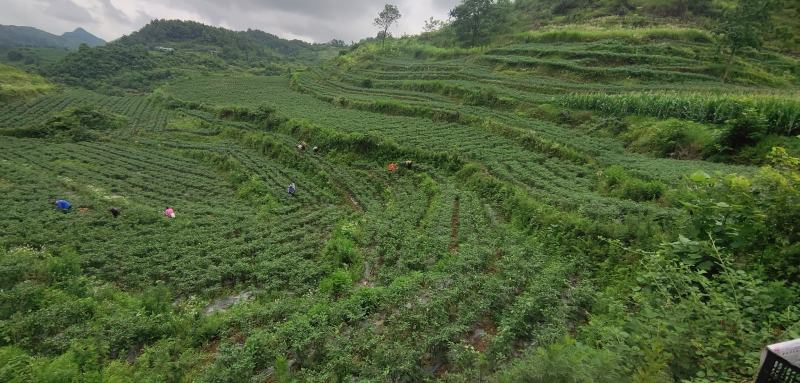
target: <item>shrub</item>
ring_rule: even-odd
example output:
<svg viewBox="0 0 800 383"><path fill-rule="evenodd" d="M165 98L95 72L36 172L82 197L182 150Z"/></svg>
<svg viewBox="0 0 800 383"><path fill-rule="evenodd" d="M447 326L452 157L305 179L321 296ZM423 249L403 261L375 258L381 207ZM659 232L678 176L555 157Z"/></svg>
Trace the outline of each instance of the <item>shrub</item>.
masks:
<svg viewBox="0 0 800 383"><path fill-rule="evenodd" d="M708 126L696 123L674 119L663 121L636 123L630 125L622 137L632 149L643 152L649 152L664 157L670 157L680 159L698 159L711 152L717 142L718 133Z"/></svg>
<svg viewBox="0 0 800 383"><path fill-rule="evenodd" d="M642 6L642 10L653 15L663 17L682 17L686 15L689 7L689 1L685 0L646 0Z"/></svg>
<svg viewBox="0 0 800 383"><path fill-rule="evenodd" d="M439 190L439 186L435 180L427 173L420 173L417 177L419 188L430 198L437 194Z"/></svg>
<svg viewBox="0 0 800 383"><path fill-rule="evenodd" d="M476 91L467 92L464 98L465 103L469 105L484 106L490 106L488 107L496 106L502 104L502 102L495 89L480 89Z"/></svg>
<svg viewBox="0 0 800 383"><path fill-rule="evenodd" d="M267 105L262 105L253 110L249 108L236 106L219 108L216 113L219 118L244 122L259 123L267 122L275 119L276 110L272 107Z"/></svg>
<svg viewBox="0 0 800 383"><path fill-rule="evenodd" d="M630 199L636 201L647 201L659 199L666 190L666 185L659 181L646 181L638 179L633 179L624 183L619 194L624 198Z"/></svg>
<svg viewBox="0 0 800 383"><path fill-rule="evenodd" d="M559 0L551 9L552 13L556 15L564 15L568 13L572 10L584 5L584 0Z"/></svg>
<svg viewBox="0 0 800 383"><path fill-rule="evenodd" d="M700 173L694 174L689 180L684 194L677 198L692 214L692 236L703 239L711 234L721 247L725 247L740 259L764 269L770 276L797 282L800 278L800 248L795 244L800 243L800 172L800 159L791 156L782 148L774 148L768 157L773 165L764 167L753 176L749 177L733 174L727 176L713 177Z"/></svg>
<svg viewBox="0 0 800 383"><path fill-rule="evenodd" d="M788 306L795 298L780 303L772 297L791 295L793 291L771 283L765 283L750 267L736 268L730 253L718 251L706 235L705 240L693 241L683 237L674 243L665 244L655 253L636 252L636 262L642 266L634 269L623 265L619 272L633 272L628 294L616 301L606 299L593 310L591 322L581 332L586 343L601 345L621 355L635 382L701 381L706 382L743 381L750 377L758 364L758 358L753 356L753 351L784 337L791 338L798 316L796 307ZM711 262L711 267L699 269L686 259L686 251L699 253ZM637 311L624 310L625 302L636 301ZM624 336L631 329L636 329L637 336ZM733 343L737 347L724 347Z"/></svg>
<svg viewBox="0 0 800 383"><path fill-rule="evenodd" d="M168 287L162 284L159 284L146 290L143 295L142 304L146 312L150 314L154 314L169 313L173 299L172 293Z"/></svg>
<svg viewBox="0 0 800 383"><path fill-rule="evenodd" d="M741 163L754 164L766 164L769 162L767 158L774 147L781 147L785 149L789 155L796 157L800 157L800 139L797 137L790 137L775 135L768 135L759 141L756 145L742 149L736 157L737 161Z"/></svg>
<svg viewBox="0 0 800 383"><path fill-rule="evenodd" d="M657 152L663 156L668 156L682 159L699 158L703 152L707 150L715 141L715 137L713 133L710 129L703 125L671 119L657 124L658 128L653 143Z"/></svg>
<svg viewBox="0 0 800 383"><path fill-rule="evenodd" d="M351 275L348 271L341 269L335 271L323 279L320 283L320 290L324 293L337 298L342 296L351 289L353 282Z"/></svg>
<svg viewBox="0 0 800 383"><path fill-rule="evenodd" d="M764 115L754 108L747 108L741 112L741 114L727 121L726 122L727 128L721 138L720 143L725 149L732 150L737 150L743 147L752 145L760 141L767 133L768 121Z"/></svg>
<svg viewBox="0 0 800 383"><path fill-rule="evenodd" d="M614 165L605 169L600 176L600 189L606 193L614 197L630 199L636 201L650 201L659 199L666 190L666 184L656 180L649 181L638 178L632 175L619 165Z"/></svg>
<svg viewBox="0 0 800 383"><path fill-rule="evenodd" d="M50 137L77 141L92 141L98 138L100 132L122 128L127 122L127 118L103 110L88 106L81 106L66 109L56 114L41 126L31 128L9 129L3 134L19 137L40 138Z"/></svg>
<svg viewBox="0 0 800 383"><path fill-rule="evenodd" d="M277 206L277 201L270 195L268 185L257 176L253 175L250 178L240 184L237 189L237 197L241 198L248 201L255 206L262 207L265 212Z"/></svg>
<svg viewBox="0 0 800 383"><path fill-rule="evenodd" d="M582 344L570 338L566 338L564 341L531 350L497 375L497 380L502 383L615 383L624 381L620 363L620 356L609 351L593 348Z"/></svg>
<svg viewBox="0 0 800 383"><path fill-rule="evenodd" d="M33 381L33 370L30 365L32 360L30 356L22 350L16 347L8 346L0 348L0 381L7 382L26 382Z"/></svg>
<svg viewBox="0 0 800 383"><path fill-rule="evenodd" d="M323 252L323 255L334 264L339 265L345 264L350 265L358 258L358 254L355 248L355 244L349 239L340 237L329 240Z"/></svg>
<svg viewBox="0 0 800 383"><path fill-rule="evenodd" d="M44 361L35 369L36 381L44 383L66 383L79 381L80 375L79 367L73 360L73 355L70 353L66 353L50 361Z"/></svg>
<svg viewBox="0 0 800 383"><path fill-rule="evenodd" d="M12 62L14 62L21 61L24 57L22 53L20 51L16 50L9 50L7 54L7 59Z"/></svg>

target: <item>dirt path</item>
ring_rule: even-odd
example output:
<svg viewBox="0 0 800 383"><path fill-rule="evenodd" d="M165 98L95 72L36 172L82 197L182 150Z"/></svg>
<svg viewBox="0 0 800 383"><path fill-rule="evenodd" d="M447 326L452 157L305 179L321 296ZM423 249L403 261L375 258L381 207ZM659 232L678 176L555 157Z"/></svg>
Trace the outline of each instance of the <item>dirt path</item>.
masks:
<svg viewBox="0 0 800 383"><path fill-rule="evenodd" d="M450 252L454 253L458 251L458 238L460 222L459 210L460 208L460 200L459 196L456 196L453 202L452 216L451 221L451 243L449 248Z"/></svg>
<svg viewBox="0 0 800 383"><path fill-rule="evenodd" d="M362 208L360 203L356 200L353 194L348 190L347 193L348 198L351 204L351 205L356 211L363 212L363 208Z"/></svg>
<svg viewBox="0 0 800 383"><path fill-rule="evenodd" d="M332 177L329 178L331 183L339 192L343 194L348 204L356 211L362 213L365 211L350 189L345 185Z"/></svg>

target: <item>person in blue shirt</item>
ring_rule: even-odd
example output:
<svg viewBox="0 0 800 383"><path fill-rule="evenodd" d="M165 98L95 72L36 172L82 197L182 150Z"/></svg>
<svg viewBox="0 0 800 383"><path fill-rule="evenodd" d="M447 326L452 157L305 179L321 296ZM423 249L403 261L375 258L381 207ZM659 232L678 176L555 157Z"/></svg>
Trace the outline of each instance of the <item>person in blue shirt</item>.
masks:
<svg viewBox="0 0 800 383"><path fill-rule="evenodd" d="M59 200L54 201L54 204L57 210L65 212L69 211L71 208L71 204L70 202L66 200L61 199Z"/></svg>
<svg viewBox="0 0 800 383"><path fill-rule="evenodd" d="M296 192L296 186L294 182L293 182L288 186L287 191L291 196L294 196Z"/></svg>

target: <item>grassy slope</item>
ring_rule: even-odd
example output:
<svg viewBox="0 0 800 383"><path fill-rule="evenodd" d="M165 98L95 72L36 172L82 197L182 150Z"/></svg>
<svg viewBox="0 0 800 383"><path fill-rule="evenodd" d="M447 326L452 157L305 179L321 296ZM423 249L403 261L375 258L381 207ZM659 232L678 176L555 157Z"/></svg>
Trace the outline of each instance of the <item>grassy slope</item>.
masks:
<svg viewBox="0 0 800 383"><path fill-rule="evenodd" d="M9 101L13 99L29 97L41 94L50 90L54 87L40 76L28 73L22 71L6 65L0 64L0 100Z"/></svg>
<svg viewBox="0 0 800 383"><path fill-rule="evenodd" d="M728 84L719 80L726 68L718 59L713 36L701 29L665 26L641 28L602 28L595 26L563 25L501 37L494 45L480 49L438 48L425 43L431 36L419 40L408 39L397 42L393 49L382 52L363 47L338 61L336 74L333 78L357 89L365 84L375 88L439 93L465 103L480 103L486 106L502 106L557 122L559 111L585 117L585 121L561 121L574 128L597 130L597 126L605 124L604 118L615 115L610 104L604 109L603 102L582 106L568 101L573 98L615 95L622 99L636 99L639 93L661 98L665 102L640 109L642 114L661 118L674 117L704 123L715 122L709 129L722 133L724 122L734 117L725 111L740 110L753 105L770 120L769 134L791 138L797 130L800 110L796 96L800 74L800 63L796 58L769 50L748 53L737 60ZM692 104L699 94L700 98L731 100L734 107L705 112L689 109L667 113L673 101L677 104ZM796 144L790 140L772 137L773 142L781 141L796 153ZM631 112L621 106L617 117L628 117ZM580 108L593 109L595 116L582 112ZM751 156L737 161L757 161L757 156ZM575 110L563 109L572 105ZM365 91L377 95L376 90Z"/></svg>

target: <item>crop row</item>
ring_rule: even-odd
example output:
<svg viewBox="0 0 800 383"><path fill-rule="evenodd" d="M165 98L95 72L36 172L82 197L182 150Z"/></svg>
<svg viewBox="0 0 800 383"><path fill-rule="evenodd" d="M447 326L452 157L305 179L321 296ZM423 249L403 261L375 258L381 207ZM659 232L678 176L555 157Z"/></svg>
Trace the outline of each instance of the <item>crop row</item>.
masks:
<svg viewBox="0 0 800 383"><path fill-rule="evenodd" d="M160 130L166 125L169 115L168 111L156 105L150 100L143 96L129 96L123 97L105 96L89 91L71 89L60 93L43 96L31 101L21 101L0 106L0 127L13 128L36 126L45 122L55 113L67 108L83 105L93 105L127 117L131 125L137 128L142 128L150 130Z"/></svg>
<svg viewBox="0 0 800 383"><path fill-rule="evenodd" d="M542 59L524 56L513 56L485 55L480 58L487 62L511 67L534 68L544 68L549 70L575 74L582 78L587 78L611 80L615 79L634 78L647 80L676 82L683 81L718 81L715 77L704 74L681 71L652 69L648 66L593 67L566 60Z"/></svg>
<svg viewBox="0 0 800 383"><path fill-rule="evenodd" d="M457 66L448 61L444 63L433 61L422 62L409 58L380 59L364 66L349 70L345 75L351 78L349 82L357 84L365 79L394 81L411 80L458 80L495 86L542 94L601 91L608 93L616 93L628 91L667 90L686 91L690 90L727 91L734 89L746 89L735 85L721 83L717 81L687 81L673 82L657 81L625 83L607 83L580 81L563 76L558 70L551 74L544 70L532 77L529 73L514 73L513 68L498 68L486 57L495 57L499 60L513 61L514 56L525 59L522 49L520 56L496 54L491 54L477 57L477 60L461 60ZM686 71L695 71L697 66L687 67L688 63L677 63L674 68L664 67L662 71L683 78ZM634 66L629 68L634 72L648 76L653 73L655 79L661 79L659 72L646 73ZM626 68L618 68L616 73L608 73L610 77L626 76ZM588 51L595 49L604 51L603 45L584 47ZM508 47L510 53L528 45ZM572 65L570 61L548 60ZM649 70L659 68L651 65L643 68ZM690 52L688 60L695 58L695 54ZM583 66L592 70L594 67L576 64L573 65ZM629 47L635 56L636 49ZM658 62L659 66L663 66L664 62ZM570 50L568 48L549 48L560 49Z"/></svg>
<svg viewBox="0 0 800 383"><path fill-rule="evenodd" d="M447 104L440 104L436 107L448 110L449 114L464 116L467 121L487 119L493 121L488 129L490 133L499 134L516 141L515 145L509 142L497 142L495 147L521 146L520 140L528 140L532 139L540 141L525 146L537 151L543 151L549 155L561 155L556 150L568 150L571 146L586 154L573 154L578 157L589 155L613 163L616 158L628 155L620 143L607 138L593 137L572 129L568 129L558 125L524 117L505 111L492 108L475 106ZM310 87L305 89L313 93L318 97L341 103L345 98L337 94L338 88L329 86L329 82L315 84L309 79L301 85L311 83ZM472 140L461 137L452 140L462 144L449 150L457 150L473 158L486 158L486 156L472 154L471 144ZM439 132L432 131L428 132L410 132L409 136L423 138L427 142L436 141L434 137ZM483 135L474 144L481 148L483 143L492 143L497 138L489 138L490 135ZM369 100L371 89L364 89L359 100ZM637 161L649 162L658 161L638 156ZM506 124L508 128L494 128L495 122ZM448 129L448 134L452 134L457 129L453 127ZM424 109L427 105L414 105L415 108ZM472 127L472 131L484 129L477 127ZM524 132L531 132L532 136L527 136ZM412 142L411 145L422 145L417 142ZM386 134L389 132L379 132L379 134ZM348 92L347 97L352 97ZM375 110L380 111L376 106ZM561 149L557 148L561 144Z"/></svg>
<svg viewBox="0 0 800 383"><path fill-rule="evenodd" d="M308 119L318 125L330 127L343 132L375 134L409 147L416 147L427 150L457 153L463 158L483 163L494 174L507 180L523 184L529 192L541 199L570 210L582 210L589 214L617 218L630 212L653 210L646 205L599 195L594 190L594 170L577 164L551 157L548 153L526 150L521 143L504 137L491 129L460 124L444 124L420 118L387 115L336 106L302 94L287 92L285 78L253 78L249 83L237 88L237 93L228 95L233 100L249 99L254 104L266 104L276 108L279 114L286 117ZM522 131L528 130L553 142L566 142L595 157L602 164L620 164L648 178L660 178L673 181L700 168L713 172L726 166L705 163L658 159L627 153L621 143L610 139L590 136L575 130L499 110L462 105L457 107L460 112L487 117ZM197 97L192 89L202 92L203 87L214 86L213 82L226 79L206 78L204 86L196 86L189 82L177 85L178 98ZM310 84L331 97L341 97L341 88L329 85L330 81L314 85L313 76L303 79L302 85ZM364 89L362 100L368 99L369 89Z"/></svg>
<svg viewBox="0 0 800 383"><path fill-rule="evenodd" d="M420 119L381 115L350 109L335 108L329 104L310 99L295 103L284 102L280 100L269 99L269 104L277 107L280 113L294 118L294 105L304 105L303 111L297 110L297 114L324 126L330 121L338 130L376 134L410 147L418 147L434 151L447 151L456 152L467 158L482 162L488 165L490 170L511 180L524 180L528 186L536 190L541 190L538 194L544 199L566 201L576 194L576 185L583 189L584 195L580 200L599 199L605 204L609 203L616 204L614 199L593 195L591 189L592 182L587 178L591 173L577 165L550 159L545 155L522 149L518 143L493 134L485 129L457 124L442 125ZM508 164L515 164L513 173L506 170ZM629 206L620 210L630 210Z"/></svg>
<svg viewBox="0 0 800 383"><path fill-rule="evenodd" d="M659 54L635 52L642 49L638 47L631 49L633 52L620 52L615 44L613 51L604 45L574 44L561 45L543 44L526 44L524 45L513 45L495 49L488 52L489 55L525 56L543 58L560 58L570 60L589 60L596 65L600 64L617 65L651 64L664 65L701 65L701 62L692 58L687 58L672 54ZM688 56L695 56L693 52Z"/></svg>
<svg viewBox="0 0 800 383"><path fill-rule="evenodd" d="M662 93L632 93L617 95L595 94L582 94L568 95L557 98L560 104L574 108L595 110L614 115L638 114L660 118L679 118L693 121L719 124L742 118L751 111L761 114L766 120L769 133L791 136L800 130L800 102L789 98L762 96L738 96Z"/></svg>
<svg viewBox="0 0 800 383"><path fill-rule="evenodd" d="M255 214L248 214L248 206L231 200L232 193L207 166L185 166L192 163L183 158L171 156L168 152L117 145L83 144L57 144L46 149L28 140L13 140L13 145L3 145L1 159L6 165L0 177L15 185L3 198L4 206L10 207L0 224L7 236L3 240L8 243L47 244L59 239L32 227L55 227L65 237L76 236L85 240L80 250L89 260L87 266L125 285L140 285L156 279L174 284L183 290L194 290L237 280L257 280L274 286L290 282L297 286L301 281L271 280L251 270L238 269L237 264L246 260L247 264L268 262L273 259L291 257L301 259L315 256L321 247L325 232L343 216L340 208L308 202L304 207L284 210L278 222L258 222ZM89 207L88 211L62 216L51 212L47 196L64 196L71 199L77 208ZM170 222L157 219L165 203L176 207L180 218ZM104 204L122 204L123 218L112 222L103 209ZM22 189L29 179L54 180L53 185L39 190ZM96 222L87 228L84 217ZM120 231L108 238L109 229Z"/></svg>
<svg viewBox="0 0 800 383"><path fill-rule="evenodd" d="M743 169L718 164L657 159L627 152L620 141L606 137L600 137L562 126L491 107L466 105L440 104L434 106L440 109L450 109L452 114L461 115L463 120L489 119L523 131L529 131L542 138L553 143L574 148L606 165L619 163L648 177L653 177L673 181L700 168L710 171L742 171ZM433 91L438 91L438 84L418 84L399 81L390 86L401 87L410 86L416 89L423 89L430 86ZM336 98L336 88L329 87L321 94ZM520 95L509 91L505 96L524 100L525 94ZM361 99L368 99L372 89L363 89ZM310 89L318 93L320 88L324 88L326 83L313 85ZM448 81L443 83L455 86L462 86L459 81ZM376 85L386 85L381 81L376 81ZM545 102L552 103L554 99L548 98ZM425 108L415 104L414 108ZM519 136L516 132L510 136Z"/></svg>

